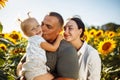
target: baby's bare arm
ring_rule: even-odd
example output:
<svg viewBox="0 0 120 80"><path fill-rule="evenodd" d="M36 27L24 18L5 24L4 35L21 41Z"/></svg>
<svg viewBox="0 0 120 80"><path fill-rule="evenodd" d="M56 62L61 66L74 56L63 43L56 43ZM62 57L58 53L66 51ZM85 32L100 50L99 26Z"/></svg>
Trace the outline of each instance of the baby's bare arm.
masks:
<svg viewBox="0 0 120 80"><path fill-rule="evenodd" d="M51 44L47 42L42 42L40 45L42 48L48 51L52 51L53 52L57 50L59 46L61 41L63 38L63 36L61 35L59 35L56 40L53 44Z"/></svg>

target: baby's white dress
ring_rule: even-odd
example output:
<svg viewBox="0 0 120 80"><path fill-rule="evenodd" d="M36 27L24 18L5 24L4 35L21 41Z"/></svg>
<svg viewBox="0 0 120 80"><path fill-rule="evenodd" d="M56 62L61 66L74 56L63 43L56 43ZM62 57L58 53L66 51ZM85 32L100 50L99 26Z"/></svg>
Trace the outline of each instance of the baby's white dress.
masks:
<svg viewBox="0 0 120 80"><path fill-rule="evenodd" d="M42 37L35 35L36 36L29 37L28 41L28 45L26 51L26 61L23 65L22 70L25 74L26 79L29 80L33 80L34 77L47 73L48 66L47 68L46 64L46 60L47 62L45 50L40 47L41 42L45 42L45 41Z"/></svg>

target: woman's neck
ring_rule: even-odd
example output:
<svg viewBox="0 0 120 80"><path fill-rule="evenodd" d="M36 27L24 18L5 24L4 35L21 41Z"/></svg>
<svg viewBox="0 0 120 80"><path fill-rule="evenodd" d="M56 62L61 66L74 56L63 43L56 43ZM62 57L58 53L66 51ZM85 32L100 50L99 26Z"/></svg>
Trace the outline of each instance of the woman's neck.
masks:
<svg viewBox="0 0 120 80"><path fill-rule="evenodd" d="M83 43L82 40L78 39L76 40L71 42L71 43L78 51L80 49Z"/></svg>

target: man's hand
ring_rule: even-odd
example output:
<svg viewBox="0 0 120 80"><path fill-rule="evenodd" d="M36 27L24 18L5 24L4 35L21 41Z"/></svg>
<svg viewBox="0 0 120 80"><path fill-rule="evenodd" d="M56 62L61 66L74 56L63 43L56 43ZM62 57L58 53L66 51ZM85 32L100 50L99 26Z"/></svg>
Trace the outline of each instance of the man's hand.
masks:
<svg viewBox="0 0 120 80"><path fill-rule="evenodd" d="M57 78L55 79L53 80L75 80L77 79L65 78Z"/></svg>
<svg viewBox="0 0 120 80"><path fill-rule="evenodd" d="M21 76L20 80L26 80L24 76Z"/></svg>
<svg viewBox="0 0 120 80"><path fill-rule="evenodd" d="M17 76L21 76L22 65L24 65L20 62L17 67L17 72L16 70Z"/></svg>
<svg viewBox="0 0 120 80"><path fill-rule="evenodd" d="M54 76L52 74L48 73L46 73L46 74L35 77L34 80L53 80L54 78Z"/></svg>

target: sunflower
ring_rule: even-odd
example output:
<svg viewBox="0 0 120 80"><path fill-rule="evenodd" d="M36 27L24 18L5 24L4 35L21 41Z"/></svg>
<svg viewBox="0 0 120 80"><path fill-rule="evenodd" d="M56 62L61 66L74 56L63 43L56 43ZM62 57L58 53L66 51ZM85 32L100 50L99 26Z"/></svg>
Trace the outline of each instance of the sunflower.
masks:
<svg viewBox="0 0 120 80"><path fill-rule="evenodd" d="M110 31L106 30L108 31L105 31L105 36L109 36L108 35Z"/></svg>
<svg viewBox="0 0 120 80"><path fill-rule="evenodd" d="M5 6L5 3L9 0L0 0L0 9Z"/></svg>
<svg viewBox="0 0 120 80"><path fill-rule="evenodd" d="M112 39L104 39L104 41L101 41L98 45L98 51L102 54L106 55L111 52L113 51L116 46L116 41L115 41Z"/></svg>
<svg viewBox="0 0 120 80"><path fill-rule="evenodd" d="M4 37L4 34L2 33L0 33L0 37Z"/></svg>
<svg viewBox="0 0 120 80"><path fill-rule="evenodd" d="M4 38L15 44L16 44L16 40L15 40L9 36L11 35L7 33L4 35Z"/></svg>
<svg viewBox="0 0 120 80"><path fill-rule="evenodd" d="M86 29L82 38L83 41L84 39L87 43L90 39L89 34L87 29Z"/></svg>
<svg viewBox="0 0 120 80"><path fill-rule="evenodd" d="M102 37L103 35L103 30L98 30L95 35L96 38Z"/></svg>
<svg viewBox="0 0 120 80"><path fill-rule="evenodd" d="M20 32L12 31L12 32L9 36L13 39L17 41L18 40L20 40L22 36Z"/></svg>
<svg viewBox="0 0 120 80"><path fill-rule="evenodd" d="M59 34L63 36L64 32L63 28L62 30Z"/></svg>
<svg viewBox="0 0 120 80"><path fill-rule="evenodd" d="M11 53L9 54L13 54L14 55L20 53L25 53L26 51L26 49L24 48L15 48L9 52Z"/></svg>
<svg viewBox="0 0 120 80"><path fill-rule="evenodd" d="M94 38L94 44L97 45L100 41L100 39L98 38Z"/></svg>
<svg viewBox="0 0 120 80"><path fill-rule="evenodd" d="M117 36L120 37L120 33L117 33Z"/></svg>
<svg viewBox="0 0 120 80"><path fill-rule="evenodd" d="M0 50L5 51L7 49L6 45L2 43L1 45L0 43Z"/></svg>
<svg viewBox="0 0 120 80"><path fill-rule="evenodd" d="M94 37L96 33L96 30L95 29L91 29L89 32L90 37Z"/></svg>
<svg viewBox="0 0 120 80"><path fill-rule="evenodd" d="M109 38L113 38L115 36L115 32L111 31L110 31L108 35Z"/></svg>

